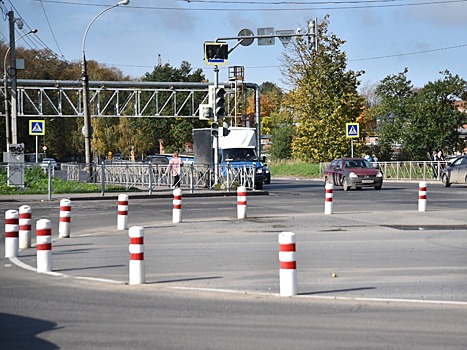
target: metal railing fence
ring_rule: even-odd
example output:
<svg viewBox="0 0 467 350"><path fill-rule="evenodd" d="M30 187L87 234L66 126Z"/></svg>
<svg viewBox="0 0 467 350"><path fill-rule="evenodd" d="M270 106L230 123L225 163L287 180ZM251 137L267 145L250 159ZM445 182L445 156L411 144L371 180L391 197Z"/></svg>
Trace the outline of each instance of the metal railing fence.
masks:
<svg viewBox="0 0 467 350"><path fill-rule="evenodd" d="M391 161L389 162L382 162L372 163L374 167L378 166L383 174L383 179L388 180L441 180L441 176L443 169L447 166L447 161ZM324 170L330 164L322 162L319 168L321 178L324 178Z"/></svg>
<svg viewBox="0 0 467 350"><path fill-rule="evenodd" d="M126 161L111 161L98 164L72 163L63 163L56 166L48 165L21 163L16 163L8 169L8 164L4 163L0 166L0 171L5 173L7 182L20 174L23 179L22 185L15 185L24 191L33 186L40 191L47 191L50 199L53 192L57 190L54 179L60 179L66 181L71 187L72 192L75 184L75 192L80 192L78 184L93 184L100 191L102 196L107 192L112 191L112 186L123 187L127 192L136 189L140 191L148 191L150 195L155 191L164 191L171 190L174 178L172 172L167 165L153 165L149 163L138 163ZM215 185L215 168L211 165L187 163L181 168L180 181L180 187L185 189L192 193L196 190L207 189L220 189L228 191L235 190L239 185L248 188L254 188L256 166L233 166L229 164L219 167L218 176L218 185Z"/></svg>

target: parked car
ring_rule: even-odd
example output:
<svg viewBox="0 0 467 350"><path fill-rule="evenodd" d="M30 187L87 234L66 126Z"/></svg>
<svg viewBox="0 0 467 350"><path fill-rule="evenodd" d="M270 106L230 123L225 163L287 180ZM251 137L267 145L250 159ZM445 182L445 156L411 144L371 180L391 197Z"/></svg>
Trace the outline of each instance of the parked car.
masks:
<svg viewBox="0 0 467 350"><path fill-rule="evenodd" d="M380 170L372 166L370 162L362 158L339 158L332 161L326 168L324 173L325 183L330 183L336 186L343 186L344 191L348 190L352 187L359 189L366 187L374 187L375 190L381 190L383 182L383 176Z"/></svg>
<svg viewBox="0 0 467 350"><path fill-rule="evenodd" d="M262 166L264 180L264 184L270 184L271 180L271 174L268 165L265 163L263 163Z"/></svg>
<svg viewBox="0 0 467 350"><path fill-rule="evenodd" d="M158 154L156 155L150 155L146 156L144 162L146 163L150 163L153 165L168 165L169 163L169 161L167 157L163 155Z"/></svg>
<svg viewBox="0 0 467 350"><path fill-rule="evenodd" d="M445 187L450 187L451 184L467 184L467 156L460 156L448 164L443 170L441 174L442 183L443 183Z"/></svg>
<svg viewBox="0 0 467 350"><path fill-rule="evenodd" d="M53 158L44 158L40 164L41 167L45 172L48 168L50 163L52 169L58 169L58 166L56 160Z"/></svg>

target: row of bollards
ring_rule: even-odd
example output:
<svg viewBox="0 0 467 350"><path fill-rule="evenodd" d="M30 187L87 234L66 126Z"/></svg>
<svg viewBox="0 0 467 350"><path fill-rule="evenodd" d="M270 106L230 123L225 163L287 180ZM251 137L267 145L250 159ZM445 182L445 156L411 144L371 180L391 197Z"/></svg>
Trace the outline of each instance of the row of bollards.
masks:
<svg viewBox="0 0 467 350"><path fill-rule="evenodd" d="M29 248L31 244L32 209L28 206L23 206L16 210L8 210L5 214L5 257L10 258L18 256L20 249ZM297 295L296 237L294 232L283 232L278 235L279 247L279 256L280 268L279 272L280 296L286 296ZM130 242L129 247L130 258L129 267L129 285L145 284L144 239L144 227L134 226L129 229ZM36 222L37 272L43 273L52 271L52 235L51 220L41 219ZM60 201L59 237L70 237L71 209L71 202L68 198ZM128 226L128 195L124 194L118 196L117 221L117 230L126 230ZM247 197L247 191L245 187L238 187L237 192L237 219L246 219ZM182 189L175 189L173 193L173 223L182 223ZM333 214L333 184L325 184L325 214ZM426 211L427 187L425 180L419 183L419 211Z"/></svg>
<svg viewBox="0 0 467 350"><path fill-rule="evenodd" d="M418 212L425 212L427 207L427 185L426 181L420 181L419 184L418 207ZM333 184L325 183L325 201L324 214L333 214L333 188L334 188Z"/></svg>

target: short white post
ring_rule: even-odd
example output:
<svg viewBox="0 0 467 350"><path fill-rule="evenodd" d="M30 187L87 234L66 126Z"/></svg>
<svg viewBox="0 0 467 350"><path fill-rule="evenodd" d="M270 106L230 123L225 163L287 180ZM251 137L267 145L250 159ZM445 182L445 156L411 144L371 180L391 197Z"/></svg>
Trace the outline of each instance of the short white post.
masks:
<svg viewBox="0 0 467 350"><path fill-rule="evenodd" d="M52 238L51 221L47 219L41 219L36 222L36 232L37 254L37 272L39 273L52 272Z"/></svg>
<svg viewBox="0 0 467 350"><path fill-rule="evenodd" d="M17 210L7 210L5 213L5 257L8 258L13 257L17 257L19 253L19 214Z"/></svg>
<svg viewBox="0 0 467 350"><path fill-rule="evenodd" d="M237 189L237 218L240 219L245 219L247 216L247 191L246 187L240 186Z"/></svg>
<svg viewBox="0 0 467 350"><path fill-rule="evenodd" d="M182 221L182 191L179 187L173 191L173 223L181 223Z"/></svg>
<svg viewBox="0 0 467 350"><path fill-rule="evenodd" d="M124 194L120 194L118 197L117 218L117 230L127 230L128 228L128 199L129 199L128 195Z"/></svg>
<svg viewBox="0 0 467 350"><path fill-rule="evenodd" d="M297 295L297 282L296 259L296 246L295 233L291 232L281 232L278 237L280 248L279 254L280 268L280 296L288 296Z"/></svg>
<svg viewBox="0 0 467 350"><path fill-rule="evenodd" d="M420 181L419 184L419 191L418 210L420 212L424 212L426 211L427 203L427 185L426 181Z"/></svg>
<svg viewBox="0 0 467 350"><path fill-rule="evenodd" d="M134 226L129 229L130 244L129 247L130 256L129 269L129 284L132 285L145 284L145 274L144 251L144 228L139 226Z"/></svg>
<svg viewBox="0 0 467 350"><path fill-rule="evenodd" d="M67 199L62 199L60 202L60 211L59 232L59 237L62 238L66 238L70 237L71 215L71 200Z"/></svg>
<svg viewBox="0 0 467 350"><path fill-rule="evenodd" d="M19 208L19 249L26 249L31 247L31 241L32 215L32 211L31 207L27 205L24 205Z"/></svg>
<svg viewBox="0 0 467 350"><path fill-rule="evenodd" d="M326 183L325 188L325 209L324 213L327 214L332 214L333 212L333 184Z"/></svg>

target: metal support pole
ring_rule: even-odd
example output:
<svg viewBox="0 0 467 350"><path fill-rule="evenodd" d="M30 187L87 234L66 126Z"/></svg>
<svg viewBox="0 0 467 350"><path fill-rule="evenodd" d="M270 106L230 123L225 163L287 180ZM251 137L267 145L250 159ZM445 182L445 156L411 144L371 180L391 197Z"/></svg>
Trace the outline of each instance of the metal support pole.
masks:
<svg viewBox="0 0 467 350"><path fill-rule="evenodd" d="M14 27L15 21L14 12L10 11L8 14L9 20L10 42L10 65L11 87L11 128L12 134L11 140L13 144L18 144L17 133L17 83L16 60L15 37L15 31Z"/></svg>
<svg viewBox="0 0 467 350"><path fill-rule="evenodd" d="M219 158L219 150L218 137L214 136L213 139L214 154L214 158L215 184L217 185L219 181L219 163L218 165ZM214 86L216 92L219 85L218 86L218 81L219 69L217 65L215 65L214 70ZM215 123L219 124L218 115L217 117L216 109L217 109L215 104L216 102L214 100L214 123Z"/></svg>

